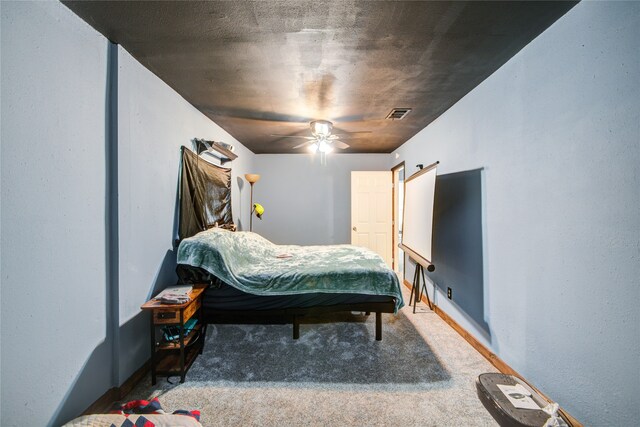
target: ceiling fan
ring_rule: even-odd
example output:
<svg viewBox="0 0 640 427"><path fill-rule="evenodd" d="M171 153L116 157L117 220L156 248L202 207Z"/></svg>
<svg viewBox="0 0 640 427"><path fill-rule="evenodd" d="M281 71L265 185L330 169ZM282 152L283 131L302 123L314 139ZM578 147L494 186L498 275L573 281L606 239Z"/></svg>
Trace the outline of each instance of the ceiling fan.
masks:
<svg viewBox="0 0 640 427"><path fill-rule="evenodd" d="M300 138L308 140L292 148L295 149L306 147L312 152L329 153L335 148L344 149L349 148L349 144L339 140L340 138L347 135L339 134L332 134L333 124L331 121L325 120L314 120L309 123L311 130L312 136L286 135L273 134L270 136L275 136L283 138ZM372 133L369 131L362 131L360 132L350 132L353 133Z"/></svg>

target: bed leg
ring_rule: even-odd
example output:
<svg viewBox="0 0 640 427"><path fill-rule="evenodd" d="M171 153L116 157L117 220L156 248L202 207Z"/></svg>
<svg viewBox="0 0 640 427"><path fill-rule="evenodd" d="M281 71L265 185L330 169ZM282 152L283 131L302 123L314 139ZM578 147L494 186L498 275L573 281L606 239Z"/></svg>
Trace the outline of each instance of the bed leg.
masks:
<svg viewBox="0 0 640 427"><path fill-rule="evenodd" d="M297 315L294 315L293 318L293 339L299 339L300 333L300 326L299 319Z"/></svg>
<svg viewBox="0 0 640 427"><path fill-rule="evenodd" d="M381 316L382 312L376 312L375 328L376 338L375 336L376 341L381 341L382 339L382 330L381 332L382 325Z"/></svg>

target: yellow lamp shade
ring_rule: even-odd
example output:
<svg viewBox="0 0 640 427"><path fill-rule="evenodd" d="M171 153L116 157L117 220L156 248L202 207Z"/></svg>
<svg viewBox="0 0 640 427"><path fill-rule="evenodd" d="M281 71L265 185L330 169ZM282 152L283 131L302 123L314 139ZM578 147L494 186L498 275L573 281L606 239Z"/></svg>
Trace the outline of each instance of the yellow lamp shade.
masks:
<svg viewBox="0 0 640 427"><path fill-rule="evenodd" d="M254 202L253 209L255 211L256 215L260 220L265 210L263 206L261 204L255 203Z"/></svg>
<svg viewBox="0 0 640 427"><path fill-rule="evenodd" d="M260 175L258 174L245 174L245 179L251 184L253 184L259 181L260 177Z"/></svg>

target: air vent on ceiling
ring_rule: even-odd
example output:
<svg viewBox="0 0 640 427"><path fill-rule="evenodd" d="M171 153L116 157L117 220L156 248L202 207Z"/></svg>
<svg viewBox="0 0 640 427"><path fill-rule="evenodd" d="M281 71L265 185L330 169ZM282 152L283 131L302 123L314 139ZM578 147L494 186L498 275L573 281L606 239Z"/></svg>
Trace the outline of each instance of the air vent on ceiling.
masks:
<svg viewBox="0 0 640 427"><path fill-rule="evenodd" d="M406 116L411 110L411 108L394 108L386 117L386 119L393 120L400 120L406 117Z"/></svg>

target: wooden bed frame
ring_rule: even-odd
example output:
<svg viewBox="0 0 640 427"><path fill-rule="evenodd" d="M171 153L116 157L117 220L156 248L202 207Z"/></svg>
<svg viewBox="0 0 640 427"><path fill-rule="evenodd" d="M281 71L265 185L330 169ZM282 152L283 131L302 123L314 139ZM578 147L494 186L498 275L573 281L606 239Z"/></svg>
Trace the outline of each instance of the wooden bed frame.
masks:
<svg viewBox="0 0 640 427"><path fill-rule="evenodd" d="M298 339L300 335L300 320L306 316L316 316L331 313L356 311L364 312L368 315L372 312L376 313L375 326L375 338L378 342L382 340L382 313L394 313L395 304L392 300L388 302L381 302L346 304L300 308L294 308L267 310L251 310L253 311L241 310L235 311L209 310L202 306L203 321L209 324L287 324L291 323L293 326L293 339Z"/></svg>

